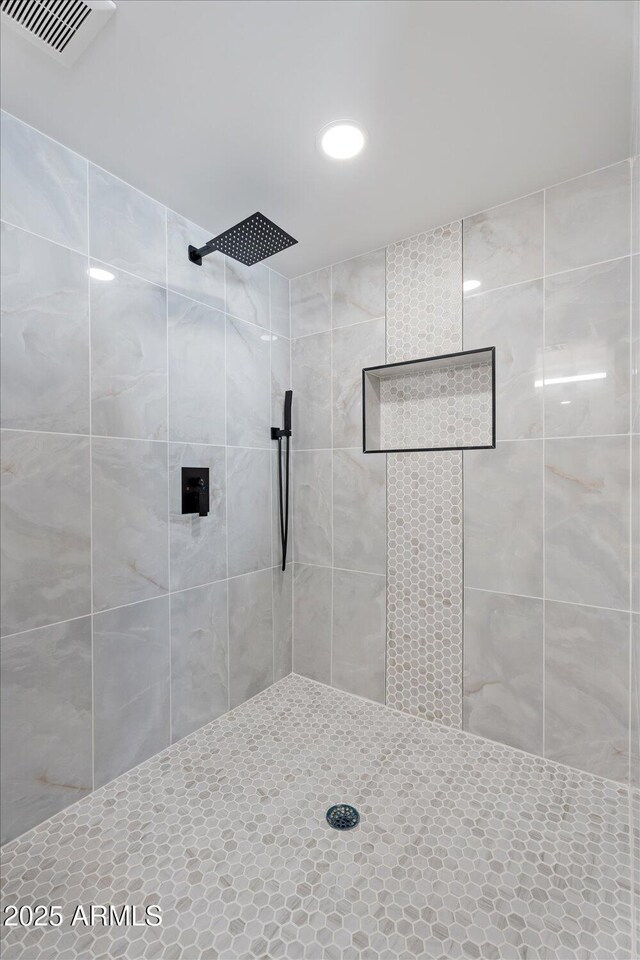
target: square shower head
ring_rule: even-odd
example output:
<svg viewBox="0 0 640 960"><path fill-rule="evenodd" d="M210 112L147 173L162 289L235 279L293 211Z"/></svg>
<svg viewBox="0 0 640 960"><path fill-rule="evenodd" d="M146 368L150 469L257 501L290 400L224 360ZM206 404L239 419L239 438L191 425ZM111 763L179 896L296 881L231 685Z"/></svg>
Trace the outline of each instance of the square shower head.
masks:
<svg viewBox="0 0 640 960"><path fill-rule="evenodd" d="M246 265L253 265L297 243L297 241L261 213L257 212L211 240L201 249L189 248L189 258L196 263L201 263L202 257L216 250Z"/></svg>

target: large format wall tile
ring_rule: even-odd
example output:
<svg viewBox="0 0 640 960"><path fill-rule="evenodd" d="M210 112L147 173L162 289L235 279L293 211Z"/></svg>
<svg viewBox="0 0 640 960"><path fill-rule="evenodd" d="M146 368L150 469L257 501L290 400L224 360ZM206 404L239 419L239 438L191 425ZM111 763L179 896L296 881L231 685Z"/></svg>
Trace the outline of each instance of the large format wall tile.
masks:
<svg viewBox="0 0 640 960"><path fill-rule="evenodd" d="M612 779L626 782L628 778L629 717L629 614L562 603L547 602L545 635L545 757Z"/></svg>
<svg viewBox="0 0 640 960"><path fill-rule="evenodd" d="M543 229L544 205L543 192L535 194L495 207L464 220L464 281L480 281L482 291L539 278L543 275Z"/></svg>
<svg viewBox="0 0 640 960"><path fill-rule="evenodd" d="M630 715L631 728L630 733L630 784L636 789L640 788L640 613L631 613L631 681L630 688L631 692Z"/></svg>
<svg viewBox="0 0 640 960"><path fill-rule="evenodd" d="M2 633L6 635L83 615L91 612L90 465L88 438L23 432L2 431L2 597Z"/></svg>
<svg viewBox="0 0 640 960"><path fill-rule="evenodd" d="M93 577L94 609L100 610L160 595L168 591L168 519L167 448L165 444L128 440L94 439L92 448L93 492Z"/></svg>
<svg viewBox="0 0 640 960"><path fill-rule="evenodd" d="M171 707L172 743L228 711L228 636L227 581L176 593L171 596Z"/></svg>
<svg viewBox="0 0 640 960"><path fill-rule="evenodd" d="M535 385L542 377L543 323L543 280L536 280L477 295L464 297L464 350L496 346L496 440L527 439L541 437L543 429L543 390Z"/></svg>
<svg viewBox="0 0 640 960"><path fill-rule="evenodd" d="M231 258L225 257L226 297L226 312L230 315L258 325L268 330L270 326L269 276L269 268L259 263L252 266L247 266Z"/></svg>
<svg viewBox="0 0 640 960"><path fill-rule="evenodd" d="M632 321L631 332L631 390L632 394L631 417L631 431L636 434L640 433L640 255L634 255L632 259L631 276L631 301L632 305L631 314ZM639 189L638 203L640 207L640 187ZM637 217L640 221L640 212Z"/></svg>
<svg viewBox="0 0 640 960"><path fill-rule="evenodd" d="M192 263L188 258L188 245L199 247L211 240L213 234L192 223L171 210L167 210L167 267L168 287L175 292L185 295L220 310L225 309L224 284L224 257L220 254L214 253L204 258L201 266Z"/></svg>
<svg viewBox="0 0 640 960"><path fill-rule="evenodd" d="M333 447L363 447L362 407L362 367L385 363L385 323L384 318L335 330L332 336L332 394L333 416Z"/></svg>
<svg viewBox="0 0 640 960"><path fill-rule="evenodd" d="M234 707L254 696L273 682L273 627L272 604L272 570L264 570L229 580L229 653L230 707Z"/></svg>
<svg viewBox="0 0 640 960"><path fill-rule="evenodd" d="M347 691L382 703L385 699L386 579L382 576L338 570L334 570L333 599L332 682L334 686Z"/></svg>
<svg viewBox="0 0 640 960"><path fill-rule="evenodd" d="M271 426L282 426L283 420L283 408L285 391L291 388L291 382L290 341L280 336L272 334L271 349Z"/></svg>
<svg viewBox="0 0 640 960"><path fill-rule="evenodd" d="M225 318L223 313L169 291L168 301L169 373L169 438L176 441L224 445L226 436L225 391Z"/></svg>
<svg viewBox="0 0 640 960"><path fill-rule="evenodd" d="M292 359L292 386L294 393L294 401L292 410L293 444L296 449L329 448L332 442L331 405L331 333L326 333L305 337L292 341L291 355Z"/></svg>
<svg viewBox="0 0 640 960"><path fill-rule="evenodd" d="M271 451L228 448L227 453L227 485L229 576L233 577L271 566L271 472L272 456Z"/></svg>
<svg viewBox="0 0 640 960"><path fill-rule="evenodd" d="M86 795L92 788L92 697L91 620L87 617L3 639L1 647L2 707L2 747L1 752L2 814L1 843L12 839Z"/></svg>
<svg viewBox="0 0 640 960"><path fill-rule="evenodd" d="M87 161L83 158L6 113L2 112L0 118L2 218L10 223L82 252L87 251Z"/></svg>
<svg viewBox="0 0 640 960"><path fill-rule="evenodd" d="M542 597L542 553L543 500L542 491L542 441L499 442L495 450L464 451L464 508L465 530L464 567L466 586L500 592Z"/></svg>
<svg viewBox="0 0 640 960"><path fill-rule="evenodd" d="M332 455L331 451L294 452L292 459L294 558L297 563L308 563L331 567L332 559Z"/></svg>
<svg viewBox="0 0 640 960"><path fill-rule="evenodd" d="M92 432L97 435L155 440L167 439L167 329L166 290L118 270L112 282L91 279Z"/></svg>
<svg viewBox="0 0 640 960"><path fill-rule="evenodd" d="M629 316L630 304L629 259L625 259L580 269L548 278L545 284L545 315L544 392L546 436L571 436L626 433L629 429L630 373ZM552 382L566 378L595 375L597 379L568 382Z"/></svg>
<svg viewBox="0 0 640 960"><path fill-rule="evenodd" d="M257 447L271 447L270 430L270 399L271 393L270 370L270 337L253 324L229 318L227 322L227 442L234 446Z"/></svg>
<svg viewBox="0 0 640 960"><path fill-rule="evenodd" d="M558 185L546 190L545 230L545 272L550 274L628 255L630 251L630 165L627 160Z"/></svg>
<svg viewBox="0 0 640 960"><path fill-rule="evenodd" d="M291 332L289 298L289 279L270 269L270 323L272 333L281 337L290 338Z"/></svg>
<svg viewBox="0 0 640 960"><path fill-rule="evenodd" d="M336 567L381 574L386 573L386 456L364 455L359 449L349 450L335 450L333 460L333 561Z"/></svg>
<svg viewBox="0 0 640 960"><path fill-rule="evenodd" d="M601 437L557 440L550 440L546 442L545 494L546 596L553 599L629 610L630 597L629 572L629 504L630 490L629 461L629 437Z"/></svg>
<svg viewBox="0 0 640 960"><path fill-rule="evenodd" d="M385 313L385 248L332 265L332 319L334 328L362 321L384 317Z"/></svg>
<svg viewBox="0 0 640 960"><path fill-rule="evenodd" d="M96 788L108 782L166 747L170 744L170 626L169 597L163 597L150 601L131 605L94 616L94 775Z"/></svg>
<svg viewBox="0 0 640 960"><path fill-rule="evenodd" d="M290 280L291 334L294 338L331 329L331 267L326 267L317 271Z"/></svg>
<svg viewBox="0 0 640 960"><path fill-rule="evenodd" d="M294 607L293 670L297 673L323 683L331 684L332 593L332 579L333 573L330 567L309 566L295 562L294 568Z"/></svg>
<svg viewBox="0 0 640 960"><path fill-rule="evenodd" d="M162 285L166 285L166 208L103 169L89 164L89 249L92 257Z"/></svg>
<svg viewBox="0 0 640 960"><path fill-rule="evenodd" d="M13 428L87 434L89 430L89 307L86 257L2 223L2 425Z"/></svg>
<svg viewBox="0 0 640 960"><path fill-rule="evenodd" d="M224 447L171 443L169 447L170 544L170 590L178 590L225 579L227 574L226 475L226 457ZM209 467L209 515L201 518L198 514L182 514L182 467Z"/></svg>
<svg viewBox="0 0 640 960"><path fill-rule="evenodd" d="M543 693L543 600L466 589L464 613L464 730L511 745L538 755L542 755Z"/></svg>
<svg viewBox="0 0 640 960"><path fill-rule="evenodd" d="M631 559L631 609L640 613L640 482L640 434L636 434L631 437Z"/></svg>
<svg viewBox="0 0 640 960"><path fill-rule="evenodd" d="M291 673L292 667L292 640L293 564L289 562L285 571L275 566L272 571L273 579L273 620L274 642L274 681L281 679Z"/></svg>

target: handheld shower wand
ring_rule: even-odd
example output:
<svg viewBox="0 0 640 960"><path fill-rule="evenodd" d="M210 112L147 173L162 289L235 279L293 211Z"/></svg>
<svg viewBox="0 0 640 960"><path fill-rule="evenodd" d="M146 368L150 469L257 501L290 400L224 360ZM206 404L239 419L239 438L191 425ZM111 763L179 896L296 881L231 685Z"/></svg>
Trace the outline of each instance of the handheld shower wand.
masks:
<svg viewBox="0 0 640 960"><path fill-rule="evenodd" d="M291 417L292 401L292 391L288 389L285 393L284 406L284 421L282 429L275 427L271 427L271 438L277 440L278 448L279 511L280 521L280 531L282 551L282 570L286 570L286 564L289 521L289 495L290 461ZM283 485L282 442L283 437L286 441L285 448L285 477Z"/></svg>

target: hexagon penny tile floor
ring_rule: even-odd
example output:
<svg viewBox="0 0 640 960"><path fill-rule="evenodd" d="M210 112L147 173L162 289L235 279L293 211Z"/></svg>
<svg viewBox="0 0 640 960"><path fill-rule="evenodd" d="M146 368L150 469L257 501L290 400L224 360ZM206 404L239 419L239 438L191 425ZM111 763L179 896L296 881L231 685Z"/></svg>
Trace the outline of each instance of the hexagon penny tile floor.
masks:
<svg viewBox="0 0 640 960"><path fill-rule="evenodd" d="M145 958L195 960L254 958L510 958L627 958L632 957L628 793L622 786L341 692L293 675L4 847L4 903L58 903L66 919L61 928L5 929L4 958ZM161 927L69 928L69 914L77 903L158 905L164 913ZM343 801L358 807L361 823L349 833L332 830L324 819L328 806Z"/></svg>

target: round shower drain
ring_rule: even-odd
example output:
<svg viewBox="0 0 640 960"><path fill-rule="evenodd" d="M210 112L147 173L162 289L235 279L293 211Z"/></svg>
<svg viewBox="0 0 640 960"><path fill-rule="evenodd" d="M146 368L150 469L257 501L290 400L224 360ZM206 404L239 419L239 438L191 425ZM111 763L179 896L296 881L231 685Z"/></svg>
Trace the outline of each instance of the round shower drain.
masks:
<svg viewBox="0 0 640 960"><path fill-rule="evenodd" d="M326 815L326 820L331 827L338 830L347 830L352 829L357 826L360 820L360 816L357 810L352 806L345 804L338 804L329 808Z"/></svg>

